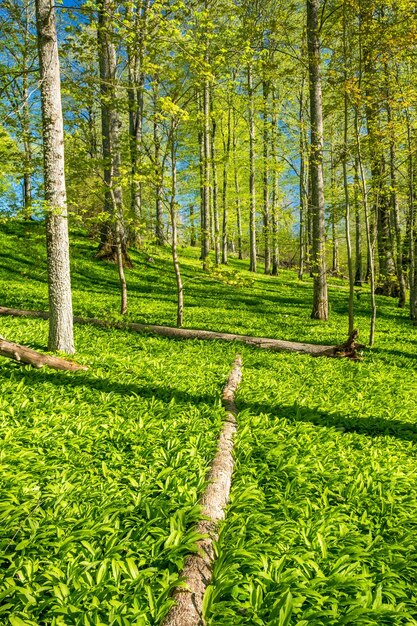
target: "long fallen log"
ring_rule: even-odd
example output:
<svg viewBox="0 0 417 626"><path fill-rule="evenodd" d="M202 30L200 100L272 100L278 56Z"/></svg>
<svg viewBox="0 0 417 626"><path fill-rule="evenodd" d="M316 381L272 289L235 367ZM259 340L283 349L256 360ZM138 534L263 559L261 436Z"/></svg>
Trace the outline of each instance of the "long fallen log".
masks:
<svg viewBox="0 0 417 626"><path fill-rule="evenodd" d="M0 356L6 357L22 363L28 364L36 368L41 368L45 366L55 369L69 371L88 370L87 366L82 365L51 355L45 355L25 346L6 340L4 337L0 336Z"/></svg>
<svg viewBox="0 0 417 626"><path fill-rule="evenodd" d="M198 626L204 624L202 613L203 600L205 592L211 580L213 562L215 557L213 544L218 538L218 526L220 521L224 519L226 506L229 499L234 464L233 455L233 441L237 428L236 418L237 412L235 401L235 393L240 382L242 374L242 358L238 355L235 361L224 390L222 399L226 414L225 421L220 436L216 455L211 467L208 484L200 502L202 506L202 513L204 517L197 526L197 532L204 537L197 542L198 552L187 557L181 576L185 583L185 587L179 587L174 591L173 596L175 603L162 623L162 626Z"/></svg>
<svg viewBox="0 0 417 626"><path fill-rule="evenodd" d="M80 324L88 324L104 328L114 328L148 334L153 334L178 339L190 339L236 341L259 348L277 351L296 352L316 356L357 358L356 350L365 347L351 341L351 337L345 344L336 346L326 345L319 345L243 335L195 329L188 329L146 324L107 321L94 318L87 318L74 316L74 322ZM22 317L30 317L48 319L49 315L46 311L30 311L4 307L0 307L0 315L6 315ZM354 340L358 334L356 330Z"/></svg>

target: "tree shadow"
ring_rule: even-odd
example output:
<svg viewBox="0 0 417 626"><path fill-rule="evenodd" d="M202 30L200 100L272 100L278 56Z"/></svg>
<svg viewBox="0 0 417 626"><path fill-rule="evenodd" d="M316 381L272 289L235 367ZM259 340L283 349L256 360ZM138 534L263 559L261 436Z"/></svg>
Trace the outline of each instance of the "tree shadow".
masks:
<svg viewBox="0 0 417 626"><path fill-rule="evenodd" d="M403 367L417 369L417 353L406 352L397 349L379 348L372 348L372 353L378 356L379 359L392 366L399 367ZM393 357L397 358L393 361ZM403 359L406 362L402 362Z"/></svg>
<svg viewBox="0 0 417 626"><path fill-rule="evenodd" d="M173 400L178 403L205 404L212 406L216 399L213 395L201 393L194 393L153 383L127 384L119 382L113 382L106 378L93 377L87 372L67 373L59 371L33 370L14 363L10 363L2 372L2 377L18 382L23 380L26 387L35 387L42 383L48 383L59 387L72 388L84 388L93 389L99 392L114 393L123 396L138 396L142 398L155 398L167 404Z"/></svg>
<svg viewBox="0 0 417 626"><path fill-rule="evenodd" d="M301 406L296 403L289 405L254 403L246 403L238 400L238 411L247 409L257 414L265 413L275 417L284 418L291 422L297 422L310 423L319 427L343 429L344 433L355 433L372 437L390 436L406 441L417 442L417 424L408 423L398 420L390 420L378 417L352 417L338 412L328 413L312 408Z"/></svg>

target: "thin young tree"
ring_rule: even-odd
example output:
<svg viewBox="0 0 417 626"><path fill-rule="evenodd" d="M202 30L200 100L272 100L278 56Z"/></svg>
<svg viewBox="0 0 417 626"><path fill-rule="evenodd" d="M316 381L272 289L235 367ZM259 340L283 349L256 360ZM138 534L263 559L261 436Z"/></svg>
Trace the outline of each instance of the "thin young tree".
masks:
<svg viewBox="0 0 417 626"><path fill-rule="evenodd" d="M320 25L321 5L320 0L307 0L307 38L309 78L311 136L310 141L310 166L312 225L313 236L311 266L314 279L314 284L312 318L326 321L328 317L328 301L325 252L325 213L323 167L323 123L322 100L322 87L320 63Z"/></svg>
<svg viewBox="0 0 417 626"><path fill-rule="evenodd" d="M114 0L100 0L98 16L98 44L100 76L102 131L102 144L104 167L104 200L105 212L108 217L101 234L100 257L116 261L118 270L121 293L121 314L125 314L127 310L127 289L124 268L124 258L129 261L126 249L126 238L123 217L123 197L121 181L121 121L117 99L116 84L117 59L112 20L115 9Z"/></svg>
<svg viewBox="0 0 417 626"><path fill-rule="evenodd" d="M256 273L257 269L257 248L256 225L256 198L255 175L255 139L256 139L254 90L253 79L253 73L252 62L249 61L247 72L247 83L249 115L248 117L249 125L249 187L250 199L249 222L250 258L250 265L249 270Z"/></svg>
<svg viewBox="0 0 417 626"><path fill-rule="evenodd" d="M41 83L42 118L46 225L49 306L49 332L48 349L52 351L61 351L70 354L75 352L73 332L73 320L70 266L67 201L66 197L63 118L62 114L59 59L54 7L53 0L36 0L36 21Z"/></svg>

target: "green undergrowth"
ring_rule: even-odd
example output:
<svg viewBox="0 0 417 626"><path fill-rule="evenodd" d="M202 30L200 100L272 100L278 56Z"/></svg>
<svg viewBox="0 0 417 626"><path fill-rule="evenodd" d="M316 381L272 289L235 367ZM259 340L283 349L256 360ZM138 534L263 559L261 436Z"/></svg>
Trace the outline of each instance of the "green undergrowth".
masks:
<svg viewBox="0 0 417 626"><path fill-rule="evenodd" d="M198 248L181 248L180 258L184 287L184 327L197 328L314 343L332 344L342 342L347 334L346 316L348 292L347 281L333 278L329 280L330 321L326 324L310 319L312 296L312 281L308 277L303 281L299 281L294 270L281 270L279 277L263 276L261 262L256 276L248 271L248 259L241 261L232 255L229 266L216 269L211 258L209 272L202 272ZM2 304L10 307L48 309L47 276L44 227L41 223L13 223L0 224L0 291ZM176 289L170 249L153 246L142 252L130 251L134 268L125 270L129 294L129 308L126 320L134 322L176 326ZM116 265L96 259L97 243L78 232L71 234L71 259L74 314L109 319L119 319L120 291ZM377 341L379 350L396 344L396 348L409 352L408 338L410 326L406 310L397 310L394 300L380 296L378 304ZM356 320L363 342L367 343L369 324L370 306L367 288L357 288L355 298Z"/></svg>
<svg viewBox="0 0 417 626"><path fill-rule="evenodd" d="M393 360L390 368L372 356L362 363L316 359L297 355L251 354L246 355L243 383L238 391L239 427L235 452L237 461L230 504L219 542L213 582L206 597L206 611L209 626L236 624L280 626L363 625L417 625L417 561L416 542L417 520L417 443L415 385L416 363L407 370Z"/></svg>
<svg viewBox="0 0 417 626"><path fill-rule="evenodd" d="M90 366L89 372L69 373L24 368L3 359L0 366L0 623L13 625L139 625L156 624L169 607L169 593L176 582L186 554L194 549L196 537L193 526L200 515L196 503L205 483L206 472L214 452L223 414L219 398L233 355L228 346L190 342L183 345L160 338L146 338L125 332L77 328L78 359ZM47 327L43 320L1 320L2 334L37 348L46 345Z"/></svg>
<svg viewBox="0 0 417 626"><path fill-rule="evenodd" d="M90 366L88 372L66 373L22 367L5 359L0 362L0 624L15 626L145 626L158 624L170 605L169 594L176 582L186 553L196 547L193 526L199 515L197 505L222 422L221 391L237 350L244 354L244 378L236 399L240 411L232 498L221 533L213 581L204 603L209 626L257 625L286 626L417 624L417 578L416 405L417 331L394 300L379 296L376 343L360 363L269 352L221 342L184 342L86 326L76 327L77 360ZM339 279L329 280L330 320L326 325L310 319L312 284L309 278L299 282L294 271L283 270L278 278L247 272L248 262L231 258L229 266L202 272L197 249L179 250L185 290L185 326L324 344L336 344L346 338L347 283ZM47 310L47 282L43 225L8 223L0 225L0 305ZM132 252L133 268L127 270L130 321L176 325L175 280L169 248ZM76 231L71 236L74 313L119 321L119 288L115 264L95 260L96 243ZM47 341L47 323L41 320L0 318L0 335L43 351ZM366 344L369 322L369 293L365 285L355 297L356 323Z"/></svg>

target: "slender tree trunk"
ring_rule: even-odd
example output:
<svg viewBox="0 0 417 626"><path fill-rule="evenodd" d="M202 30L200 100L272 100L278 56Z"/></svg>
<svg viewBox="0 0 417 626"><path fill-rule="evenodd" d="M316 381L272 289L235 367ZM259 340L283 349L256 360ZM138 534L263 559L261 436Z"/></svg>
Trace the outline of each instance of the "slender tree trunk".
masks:
<svg viewBox="0 0 417 626"><path fill-rule="evenodd" d="M73 323L68 225L64 163L64 138L60 82L60 72L54 8L53 0L36 0L36 18L39 60L40 65L44 167L44 175L46 214L46 230L49 302L49 332L48 349L52 351L61 351L70 354L74 353Z"/></svg>
<svg viewBox="0 0 417 626"><path fill-rule="evenodd" d="M305 260L306 242L305 231L306 211L308 208L308 201L305 186L306 188L305 173L305 144L304 129L305 125L304 112L304 76L303 78L300 94L299 105L299 154L300 164L299 187L299 220L300 224L299 229L299 244L300 248L299 253L299 271L298 276L301 281L303 279Z"/></svg>
<svg viewBox="0 0 417 626"><path fill-rule="evenodd" d="M222 264L228 264L228 182L229 166L231 142L231 104L229 101L228 105L226 137L223 136L224 162L223 163L223 177L222 200L223 213L222 234Z"/></svg>
<svg viewBox="0 0 417 626"><path fill-rule="evenodd" d="M105 213L108 217L104 224L101 234L101 241L98 254L100 258L110 259L117 262L118 254L117 248L120 242L124 261L130 262L126 248L126 237L123 218L123 202L121 182L121 147L120 143L121 127L121 122L116 90L116 77L117 63L112 20L114 5L112 0L101 0L99 5L98 26L98 41L100 76L102 130L102 144L104 167L104 205Z"/></svg>
<svg viewBox="0 0 417 626"><path fill-rule="evenodd" d="M310 95L310 119L311 127L310 162L312 201L312 225L313 229L312 266L314 278L313 306L311 317L315 319L328 320L328 304L325 251L325 215L323 169L323 129L322 96L320 64L320 43L319 39L320 19L320 0L307 0L307 28Z"/></svg>
<svg viewBox="0 0 417 626"><path fill-rule="evenodd" d="M269 155L270 133L269 110L269 100L270 84L264 79L262 84L263 92L263 226L264 248L264 274L271 274L271 259L270 236L270 211L269 188Z"/></svg>
<svg viewBox="0 0 417 626"><path fill-rule="evenodd" d="M134 236L135 242L139 245L141 240L140 233L142 218L142 184L140 179L142 155L143 123L145 81L144 62L149 0L137 0L136 9L133 15L133 5L128 3L126 9L126 18L136 26L132 42L127 45L128 61L128 76L129 124L131 171L131 213L134 220L135 231Z"/></svg>
<svg viewBox="0 0 417 626"><path fill-rule="evenodd" d="M357 156L355 159L354 188L355 214L355 259L356 263L355 282L355 286L362 287L362 238L360 214L359 199L358 195L359 193L359 175L358 170L359 166Z"/></svg>
<svg viewBox="0 0 417 626"><path fill-rule="evenodd" d="M218 199L218 180L217 173L216 150L215 142L216 138L217 124L212 113L211 151L212 179L213 179L212 194L212 199L214 230L214 238L215 260L216 266L220 265L220 227L219 222ZM213 97L211 97L211 102L213 102Z"/></svg>
<svg viewBox="0 0 417 626"><path fill-rule="evenodd" d="M374 342L376 318L377 311L375 293L375 279L374 260L372 236L369 216L368 199L368 193L361 151L359 122L357 109L355 112L355 129L358 161L362 193L362 199L364 211L366 236L367 240L368 260L368 265L370 273L371 301L371 321L370 328L369 345L372 346Z"/></svg>
<svg viewBox="0 0 417 626"><path fill-rule="evenodd" d="M203 143L203 206L201 230L202 253L203 269L207 271L207 264L210 246L210 195L211 191L210 176L210 91L208 79L205 79L203 89ZM207 62L208 60L208 52L207 54Z"/></svg>
<svg viewBox="0 0 417 626"><path fill-rule="evenodd" d="M390 192L387 184L386 157L380 131L381 115L381 98L380 87L376 87L376 83L374 79L375 71L374 65L376 61L374 53L372 40L368 42L363 36L374 29L374 10L370 3L364 3L360 16L359 44L362 52L363 68L363 80L365 87L365 109L370 159L372 199L374 225L371 220L371 232L376 230L376 237L379 271L379 282L376 293L389 296L394 294L398 287L393 279L395 275L395 266L393 260L392 242L390 236Z"/></svg>
<svg viewBox="0 0 417 626"><path fill-rule="evenodd" d="M336 209L332 201L331 212L331 223L332 245L332 274L336 276L339 274L339 250L337 230L336 215ZM333 158L333 148L330 144L330 187L333 201L334 196L335 184L335 166Z"/></svg>
<svg viewBox="0 0 417 626"><path fill-rule="evenodd" d="M408 246L409 268L410 309L410 318L415 321L417 320L417 284L416 249L415 202L415 176L414 149L410 116L407 109L406 117L407 121L408 162L408 225L409 235Z"/></svg>
<svg viewBox="0 0 417 626"><path fill-rule="evenodd" d="M171 128L171 135L170 139L171 145L171 187L170 212L172 235L172 255L174 270L176 278L177 290L177 327L181 328L183 324L183 314L184 310L183 295L183 286L177 247L178 234L177 231L177 209L176 198L177 188L176 143L175 139L177 122L172 121Z"/></svg>
<svg viewBox="0 0 417 626"><path fill-rule="evenodd" d="M354 329L354 272L350 228L350 204L347 163L348 157L348 131L349 127L348 98L348 76L347 67L348 61L347 38L347 31L346 6L344 3L343 8L343 41L344 63L344 121L343 144L342 162L343 170L343 181L345 197L345 224L346 242L348 266L349 282L348 326L348 334L351 335Z"/></svg>
<svg viewBox="0 0 417 626"><path fill-rule="evenodd" d="M196 235L195 220L194 205L190 203L189 207L189 211L190 231L190 246L195 248L196 244Z"/></svg>
<svg viewBox="0 0 417 626"><path fill-rule="evenodd" d="M241 261L243 258L243 238L241 214L240 195L239 175L238 171L237 156L237 146L236 129L237 125L236 118L236 112L234 109L233 114L233 157L234 179L235 195L236 217L236 221L238 241L238 257Z"/></svg>
<svg viewBox="0 0 417 626"><path fill-rule="evenodd" d="M273 88L272 95L273 102L272 105L272 118L271 122L272 126L271 139L271 145L273 172L272 181L272 205L271 209L272 241L272 275L277 276L279 268L279 256L278 233L278 213L279 191L279 181L277 167L277 144L278 122L277 103L275 90Z"/></svg>
<svg viewBox="0 0 417 626"><path fill-rule="evenodd" d="M24 64L25 66L23 76L23 98L22 121L24 156L24 175L23 179L24 203L24 215L25 219L32 219L32 173L33 169L32 158L32 146L30 122L29 97L29 88L28 79L27 60L25 55Z"/></svg>
<svg viewBox="0 0 417 626"><path fill-rule="evenodd" d="M199 122L197 135L199 150L199 170L200 192L200 227L199 231L200 247L200 260L202 260L204 265L204 252L206 248L205 236L207 220L207 214L206 212L207 208L205 204L205 179L204 156L203 129L203 124ZM197 108L199 115L199 120L203 115L202 95L198 90L196 95L197 101Z"/></svg>
<svg viewBox="0 0 417 626"><path fill-rule="evenodd" d="M157 245L162 246L165 244L164 226L163 219L163 170L161 160L161 133L158 108L158 96L159 89L157 84L154 93L154 116L153 127L154 149L155 183L155 232Z"/></svg>
<svg viewBox="0 0 417 626"><path fill-rule="evenodd" d="M127 285L125 276L123 260L122 237L119 219L116 222L116 243L117 263L121 293L121 307L120 311L122 315L126 314L128 306Z"/></svg>
<svg viewBox="0 0 417 626"><path fill-rule="evenodd" d="M394 224L395 240L396 253L395 258L395 265L399 288L399 297L398 308L404 308L406 301L406 286L403 268L403 253L398 198L397 189L396 154L395 139L391 107L389 101L390 95L388 92L387 101L387 119L390 130L390 167L391 189L391 206ZM389 73L387 67L385 72Z"/></svg>
<svg viewBox="0 0 417 626"><path fill-rule="evenodd" d="M250 266L249 271L257 273L257 253L256 230L256 200L255 177L255 119L254 96L252 68L249 64L247 73L248 85L249 111L249 167L250 171L249 178L250 206L249 221L250 257Z"/></svg>

